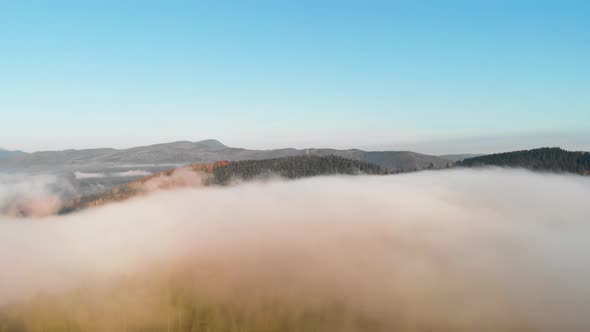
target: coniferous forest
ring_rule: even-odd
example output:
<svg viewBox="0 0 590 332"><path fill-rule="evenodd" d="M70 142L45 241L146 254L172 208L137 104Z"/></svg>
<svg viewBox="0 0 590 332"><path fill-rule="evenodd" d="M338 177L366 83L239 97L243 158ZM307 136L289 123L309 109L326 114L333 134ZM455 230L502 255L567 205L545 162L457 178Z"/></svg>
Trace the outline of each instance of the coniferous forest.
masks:
<svg viewBox="0 0 590 332"><path fill-rule="evenodd" d="M577 152L567 151L560 148L538 148L540 149L527 150L493 154L466 159L457 163L457 166L467 167L488 166L495 166L519 168L523 168L538 171L561 172L575 173L583 175L590 175L590 153L586 152Z"/></svg>
<svg viewBox="0 0 590 332"><path fill-rule="evenodd" d="M261 177L276 176L292 179L322 175L345 174L353 175L358 174L384 174L385 172L380 166L373 164L332 155L326 156L307 155L301 156L260 160L249 160L232 162L224 166L215 168L213 172L216 184L225 184L233 178L238 178L244 180Z"/></svg>

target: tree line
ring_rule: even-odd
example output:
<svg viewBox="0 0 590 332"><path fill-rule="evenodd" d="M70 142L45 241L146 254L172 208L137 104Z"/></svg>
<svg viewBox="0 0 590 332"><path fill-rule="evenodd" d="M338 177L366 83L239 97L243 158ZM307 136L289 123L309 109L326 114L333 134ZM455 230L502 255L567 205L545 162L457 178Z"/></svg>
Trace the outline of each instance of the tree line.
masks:
<svg viewBox="0 0 590 332"><path fill-rule="evenodd" d="M333 155L325 156L309 155L260 160L248 160L232 162L224 166L218 167L213 170L215 184L226 184L235 178L243 180L275 176L292 179L322 175L345 174L351 175L360 174L386 174L387 172L377 165L371 163L340 157Z"/></svg>
<svg viewBox="0 0 590 332"><path fill-rule="evenodd" d="M493 154L466 159L455 165L465 167L490 166L513 167L524 168L537 171L564 172L586 175L590 174L590 153L586 152L577 152L567 151L560 148L546 148L536 149Z"/></svg>

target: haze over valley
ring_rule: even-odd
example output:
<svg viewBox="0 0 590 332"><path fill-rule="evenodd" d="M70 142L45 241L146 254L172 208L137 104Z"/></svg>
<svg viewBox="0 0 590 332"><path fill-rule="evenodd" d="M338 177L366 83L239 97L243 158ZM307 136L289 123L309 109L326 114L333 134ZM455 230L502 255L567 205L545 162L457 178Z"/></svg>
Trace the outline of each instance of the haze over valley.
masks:
<svg viewBox="0 0 590 332"><path fill-rule="evenodd" d="M329 156L333 155L374 164L391 172L404 172L430 168L442 168L449 167L462 156L440 157L405 151L365 151L354 149L342 150L318 148L302 149L251 150L228 147L216 140L206 140L195 142L184 141L118 150L109 148L82 150L45 151L30 153L19 152L0 156L0 175L18 177L27 174L43 175L55 177L60 181L69 184L67 190L61 190L60 196L67 199L76 196L85 195L108 190L116 186L170 169L192 164L206 164L221 161L258 160L309 155L320 156Z"/></svg>

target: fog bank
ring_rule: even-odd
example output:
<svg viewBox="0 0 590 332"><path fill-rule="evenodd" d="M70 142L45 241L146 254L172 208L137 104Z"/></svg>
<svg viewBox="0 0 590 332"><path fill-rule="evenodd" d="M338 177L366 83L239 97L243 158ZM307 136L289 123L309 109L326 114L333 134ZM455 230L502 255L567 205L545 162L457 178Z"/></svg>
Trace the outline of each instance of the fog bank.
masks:
<svg viewBox="0 0 590 332"><path fill-rule="evenodd" d="M61 205L61 197L75 194L75 190L71 183L65 179L52 175L46 175L40 174L36 175L22 174L6 174L0 173L0 219L4 216L15 217L21 216L40 217L50 215L56 213L59 209Z"/></svg>
<svg viewBox="0 0 590 332"><path fill-rule="evenodd" d="M265 317L305 318L329 330L436 331L585 331L589 330L590 281L590 223L590 179L578 176L545 175L513 170L466 170L461 169L386 176L329 177L247 184L223 188L187 189L157 193L125 202L66 216L29 220L0 217L0 309L17 312L13 314L33 331L40 311L34 302L49 295L56 304L61 296L79 300L60 313L81 326L90 320L80 312L102 312L100 330L134 326L181 326L189 313L180 306L181 299L170 300L170 287L181 284L179 294L191 294L208 303L223 303L224 312L235 313L244 326L260 326L248 320L263 311ZM182 316L171 321L171 307ZM117 296L104 296L111 286ZM132 311L122 319L119 315L126 310Z"/></svg>

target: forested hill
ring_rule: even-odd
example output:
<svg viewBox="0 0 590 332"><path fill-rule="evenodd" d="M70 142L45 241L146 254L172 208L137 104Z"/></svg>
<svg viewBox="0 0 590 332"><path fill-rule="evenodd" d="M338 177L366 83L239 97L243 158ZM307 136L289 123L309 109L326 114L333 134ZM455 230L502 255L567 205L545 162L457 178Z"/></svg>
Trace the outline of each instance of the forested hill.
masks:
<svg viewBox="0 0 590 332"><path fill-rule="evenodd" d="M567 151L560 148L538 148L540 149L527 150L493 154L466 159L456 164L457 166L470 167L484 166L488 165L492 166L513 167L523 168L540 171L563 172L575 173L583 175L590 175L590 153L586 152L577 152Z"/></svg>
<svg viewBox="0 0 590 332"><path fill-rule="evenodd" d="M290 179L322 175L341 174L383 174L384 172L380 166L373 164L332 155L328 156L307 155L303 156L270 159L262 160L249 160L233 162L213 170L214 180L217 184L227 184L232 178L236 178L244 180L268 176L277 176Z"/></svg>
<svg viewBox="0 0 590 332"><path fill-rule="evenodd" d="M101 206L109 203L122 201L154 191L186 187L220 185L231 185L233 180L237 182L268 177L279 177L292 179L315 176L343 174L347 175L368 174L388 174L389 172L374 164L335 156L304 155L304 156L289 157L261 160L253 160L230 162L224 161L208 164L196 164L169 170L115 187L105 191L79 197L64 203L59 213L63 214L91 207Z"/></svg>

